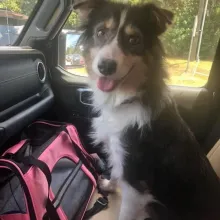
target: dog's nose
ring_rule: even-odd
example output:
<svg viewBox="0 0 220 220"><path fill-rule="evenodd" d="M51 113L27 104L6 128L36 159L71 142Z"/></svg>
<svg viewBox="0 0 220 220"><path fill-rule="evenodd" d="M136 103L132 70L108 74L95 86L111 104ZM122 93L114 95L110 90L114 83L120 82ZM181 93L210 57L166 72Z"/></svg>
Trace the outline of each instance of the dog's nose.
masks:
<svg viewBox="0 0 220 220"><path fill-rule="evenodd" d="M98 68L101 74L105 75L106 76L110 75L116 72L117 65L116 61L109 59L105 59L101 60L98 64Z"/></svg>

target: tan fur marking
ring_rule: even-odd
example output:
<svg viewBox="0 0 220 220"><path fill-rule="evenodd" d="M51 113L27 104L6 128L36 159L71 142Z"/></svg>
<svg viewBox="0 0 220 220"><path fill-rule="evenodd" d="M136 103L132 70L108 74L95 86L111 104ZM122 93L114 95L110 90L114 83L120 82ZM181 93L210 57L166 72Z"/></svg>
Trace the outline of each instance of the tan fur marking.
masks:
<svg viewBox="0 0 220 220"><path fill-rule="evenodd" d="M127 25L125 28L125 33L128 35L133 35L138 32L137 31L134 27L131 26L133 25Z"/></svg>
<svg viewBox="0 0 220 220"><path fill-rule="evenodd" d="M107 29L111 29L115 27L115 22L113 18L111 18L107 20L104 22L104 24Z"/></svg>

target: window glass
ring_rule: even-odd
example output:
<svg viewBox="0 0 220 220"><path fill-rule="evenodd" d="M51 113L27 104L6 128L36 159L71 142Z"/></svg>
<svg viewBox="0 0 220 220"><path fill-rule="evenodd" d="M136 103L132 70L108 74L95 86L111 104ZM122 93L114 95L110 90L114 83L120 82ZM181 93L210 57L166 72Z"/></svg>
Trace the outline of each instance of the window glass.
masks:
<svg viewBox="0 0 220 220"><path fill-rule="evenodd" d="M83 50L83 46L82 45L78 45L78 41L81 33L76 31L72 31L70 30L66 36L66 43L65 64L65 68L71 73L77 75L83 76L87 76L87 72L86 72L84 60L82 54Z"/></svg>
<svg viewBox="0 0 220 220"><path fill-rule="evenodd" d="M167 84L195 87L200 87L205 85L208 79L220 35L220 27L219 23L220 17L220 1L210 0L175 0L173 1L170 0L166 1L162 1L164 6L172 10L175 14L175 20L172 26L162 38L167 55L166 65L170 76Z"/></svg>
<svg viewBox="0 0 220 220"><path fill-rule="evenodd" d="M37 0L0 0L0 46L6 46L13 45L21 32L30 15L34 8L37 3Z"/></svg>
<svg viewBox="0 0 220 220"><path fill-rule="evenodd" d="M165 49L166 55L165 64L169 74L169 78L166 82L170 85L174 85L194 87L200 87L205 85L208 79L220 35L220 27L219 23L220 19L220 0L156 0L155 3L161 7L166 8L174 12L175 16L174 22L165 34L161 38ZM82 45L77 45L75 40L79 37L80 33L75 32L79 22L75 12L72 12L64 28L62 33L70 31L74 31L76 36L71 39L67 37L66 40L66 63L61 65L71 73L76 75L87 76L86 69L85 71L84 62L81 53L83 49ZM132 3L145 2L153 2L146 0L128 0ZM74 49L79 46L82 48Z"/></svg>

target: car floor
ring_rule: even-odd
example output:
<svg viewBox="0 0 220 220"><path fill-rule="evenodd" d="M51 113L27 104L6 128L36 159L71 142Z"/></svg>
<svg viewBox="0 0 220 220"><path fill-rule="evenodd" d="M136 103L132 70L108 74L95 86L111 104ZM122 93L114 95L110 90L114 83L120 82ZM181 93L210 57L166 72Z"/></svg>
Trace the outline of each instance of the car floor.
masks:
<svg viewBox="0 0 220 220"><path fill-rule="evenodd" d="M120 192L118 190L117 192L113 194L109 194L108 199L109 197L109 205L107 209L100 212L91 218L91 220L117 220L118 218L119 211L121 200ZM95 202L100 196L96 191L92 199L88 208L91 208Z"/></svg>

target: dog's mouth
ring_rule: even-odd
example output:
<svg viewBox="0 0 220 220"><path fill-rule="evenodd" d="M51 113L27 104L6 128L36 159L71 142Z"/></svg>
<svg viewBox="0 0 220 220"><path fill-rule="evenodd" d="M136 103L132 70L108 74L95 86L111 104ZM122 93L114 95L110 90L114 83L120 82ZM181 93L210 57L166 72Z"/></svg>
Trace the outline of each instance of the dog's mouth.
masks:
<svg viewBox="0 0 220 220"><path fill-rule="evenodd" d="M97 86L101 91L106 92L110 92L114 90L118 85L122 83L125 79L131 72L134 66L135 65L132 65L127 74L120 79L119 80L115 80L107 77L99 77L99 79L97 81Z"/></svg>
<svg viewBox="0 0 220 220"><path fill-rule="evenodd" d="M117 80L115 80L105 77L100 77L97 82L97 86L101 91L105 92L109 92L113 90L116 86L118 84Z"/></svg>

